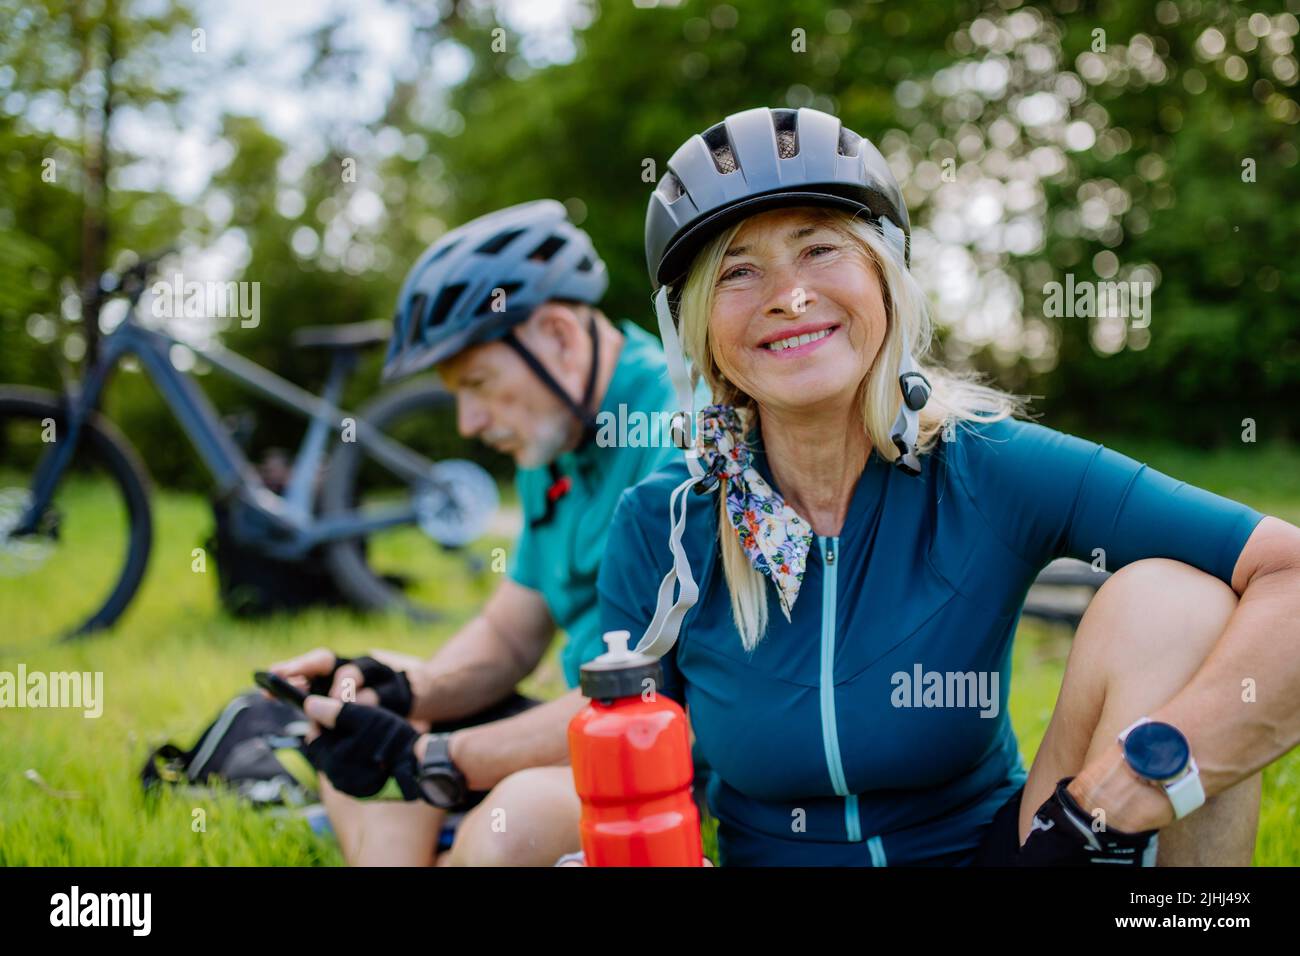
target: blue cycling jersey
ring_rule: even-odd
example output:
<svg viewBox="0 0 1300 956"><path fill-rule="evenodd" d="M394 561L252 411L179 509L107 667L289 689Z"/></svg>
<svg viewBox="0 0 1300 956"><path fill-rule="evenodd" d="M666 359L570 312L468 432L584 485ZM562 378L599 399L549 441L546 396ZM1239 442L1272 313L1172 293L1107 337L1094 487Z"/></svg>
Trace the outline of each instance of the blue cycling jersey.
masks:
<svg viewBox="0 0 1300 956"><path fill-rule="evenodd" d="M992 816L1027 776L1007 711L1012 641L1026 594L1037 573L1055 557L1072 556L1112 571L1141 558L1167 556L1230 582L1237 558L1262 514L1244 505L1181 482L1108 448L1028 421L1006 420L994 423L964 423L922 460L920 477L904 475L873 451L859 480L839 536L816 536L790 622L769 595L769 631L753 652L745 652L734 624L717 546L717 495L691 496L683 543L701 589L698 601L685 618L678 642L664 658L665 692L687 705L699 752L712 769L706 795L719 824L719 851L725 865L969 865ZM688 476L684 461L675 462L622 494L598 578L602 628L643 633L653 614L658 583L672 562L667 542L669 491ZM756 468L776 488L756 430L751 438Z"/></svg>

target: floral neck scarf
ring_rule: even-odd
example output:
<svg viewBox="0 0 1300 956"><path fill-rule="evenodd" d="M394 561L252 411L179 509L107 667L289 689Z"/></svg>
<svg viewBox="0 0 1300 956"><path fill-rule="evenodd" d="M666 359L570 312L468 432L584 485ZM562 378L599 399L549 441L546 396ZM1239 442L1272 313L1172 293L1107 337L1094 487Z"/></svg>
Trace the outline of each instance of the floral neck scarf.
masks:
<svg viewBox="0 0 1300 956"><path fill-rule="evenodd" d="M812 528L794 512L756 470L739 415L730 405L710 405L700 411L698 439L702 465L707 471L722 477L727 514L750 563L775 584L784 616L789 620L804 576L807 557L813 538Z"/></svg>

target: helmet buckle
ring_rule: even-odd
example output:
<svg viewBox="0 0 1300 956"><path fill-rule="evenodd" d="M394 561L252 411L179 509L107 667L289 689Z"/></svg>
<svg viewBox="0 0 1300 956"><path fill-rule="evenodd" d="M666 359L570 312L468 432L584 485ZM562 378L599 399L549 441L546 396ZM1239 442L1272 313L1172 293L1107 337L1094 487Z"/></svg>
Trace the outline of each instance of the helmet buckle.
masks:
<svg viewBox="0 0 1300 956"><path fill-rule="evenodd" d="M919 411L928 403L932 388L928 380L922 373L915 371L908 371L901 374L899 378L900 386L906 406L913 411Z"/></svg>
<svg viewBox="0 0 1300 956"><path fill-rule="evenodd" d="M692 487L693 492L700 495L707 494L720 484L721 476L725 469L725 460L719 455L714 460L707 471Z"/></svg>

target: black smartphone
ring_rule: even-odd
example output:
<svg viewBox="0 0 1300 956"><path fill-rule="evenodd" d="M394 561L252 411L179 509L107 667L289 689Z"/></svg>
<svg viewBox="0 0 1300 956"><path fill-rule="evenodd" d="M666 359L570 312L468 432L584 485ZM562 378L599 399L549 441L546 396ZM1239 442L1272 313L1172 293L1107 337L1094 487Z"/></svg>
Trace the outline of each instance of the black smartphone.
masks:
<svg viewBox="0 0 1300 956"><path fill-rule="evenodd" d="M286 680L272 673L264 671L256 671L253 676L257 685L271 693L276 698L291 705L302 708L308 695Z"/></svg>

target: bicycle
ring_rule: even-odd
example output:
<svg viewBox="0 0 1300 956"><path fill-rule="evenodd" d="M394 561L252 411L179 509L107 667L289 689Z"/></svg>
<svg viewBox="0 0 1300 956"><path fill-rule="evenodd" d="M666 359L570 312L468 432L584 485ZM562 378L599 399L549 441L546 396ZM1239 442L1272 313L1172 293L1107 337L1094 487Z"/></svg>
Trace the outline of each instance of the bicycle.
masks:
<svg viewBox="0 0 1300 956"><path fill-rule="evenodd" d="M154 540L147 471L129 441L96 407L107 381L119 363L133 356L148 374L214 481L216 499L227 506L233 538L272 557L295 561L319 548L338 589L358 608L400 610L421 620L434 620L442 567L414 580L410 570L428 561L418 550L432 540L446 549L460 549L483 534L498 505L495 482L481 466L464 460L433 461L415 446L454 422L454 398L432 378L418 379L377 395L353 414L337 405L361 352L389 341L387 321L300 329L292 339L296 348L325 350L332 360L323 390L318 396L223 347L199 348L140 323L135 312L160 255L101 278L95 316L115 297L127 300L123 320L101 337L79 380L61 393L19 386L0 386L0 595L43 602L42 624L55 618L62 637L81 637L110 627L124 612L141 586ZM190 350L213 369L277 405L309 420L282 494L267 487L194 379L172 361L177 345ZM332 450L326 447L331 433L341 439Z"/></svg>

